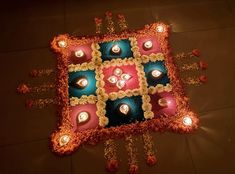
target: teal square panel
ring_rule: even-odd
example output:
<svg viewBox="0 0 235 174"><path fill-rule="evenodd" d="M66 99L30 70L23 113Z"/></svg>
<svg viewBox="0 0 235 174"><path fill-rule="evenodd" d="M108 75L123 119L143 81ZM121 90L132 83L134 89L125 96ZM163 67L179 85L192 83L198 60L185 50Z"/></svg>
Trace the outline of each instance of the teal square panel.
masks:
<svg viewBox="0 0 235 174"><path fill-rule="evenodd" d="M80 98L83 95L88 95L86 96L92 95L96 95L96 86L95 71L89 70L85 71L83 71L73 72L69 73L69 97L76 97Z"/></svg>
<svg viewBox="0 0 235 174"><path fill-rule="evenodd" d="M107 127L118 126L125 124L129 124L134 122L137 121L143 121L145 120L143 115L142 104L142 100L141 96L134 96L132 97L126 97L112 101L113 100L107 100L106 105L106 115L109 119L109 123ZM126 113L125 114L120 111L120 107L122 107L122 105L126 105L129 107L129 111Z"/></svg>
<svg viewBox="0 0 235 174"><path fill-rule="evenodd" d="M121 58L121 59L133 57L133 52L132 54L130 42L128 39L123 39L125 40L121 40L108 42L101 43L99 44L100 46L101 57L103 61L108 61L112 59Z"/></svg>
<svg viewBox="0 0 235 174"><path fill-rule="evenodd" d="M157 84L161 84L165 85L170 82L170 78L169 80L167 73L167 70L164 64L164 61L157 61L155 62L149 62L145 64L143 64L144 68L145 75L147 80L148 86L156 86ZM153 71L155 71L156 76L153 76Z"/></svg>

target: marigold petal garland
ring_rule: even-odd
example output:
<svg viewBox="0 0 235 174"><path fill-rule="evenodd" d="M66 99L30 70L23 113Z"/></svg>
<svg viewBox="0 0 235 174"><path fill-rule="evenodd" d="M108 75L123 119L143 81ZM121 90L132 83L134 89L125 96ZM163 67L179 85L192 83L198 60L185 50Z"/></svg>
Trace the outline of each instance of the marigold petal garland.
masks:
<svg viewBox="0 0 235 174"><path fill-rule="evenodd" d="M126 143L126 147L128 158L129 170L129 174L137 174L139 172L139 168L137 158L137 150L134 144L134 141L132 136L130 135L131 136L126 136L125 139Z"/></svg>
<svg viewBox="0 0 235 174"><path fill-rule="evenodd" d="M153 140L149 132L147 132L143 134L142 137L144 145L144 149L145 153L146 163L150 166L152 166L156 164L157 160L155 156L155 152L154 147Z"/></svg>
<svg viewBox="0 0 235 174"><path fill-rule="evenodd" d="M107 162L106 163L106 170L109 172L113 173L117 171L119 167L119 163L117 157L116 146L114 140L110 139L108 140L106 140L104 144L104 156Z"/></svg>
<svg viewBox="0 0 235 174"><path fill-rule="evenodd" d="M54 73L54 70L52 69L34 69L29 73L31 77L37 77L48 76Z"/></svg>

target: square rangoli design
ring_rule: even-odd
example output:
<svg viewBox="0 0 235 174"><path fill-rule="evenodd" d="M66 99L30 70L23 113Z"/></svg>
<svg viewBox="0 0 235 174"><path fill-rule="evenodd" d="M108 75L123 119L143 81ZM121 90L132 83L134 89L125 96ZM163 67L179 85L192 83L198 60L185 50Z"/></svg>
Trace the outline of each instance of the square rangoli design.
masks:
<svg viewBox="0 0 235 174"><path fill-rule="evenodd" d="M155 23L150 25L146 25L144 29L136 31L124 32L110 36L110 35L77 38L66 35L60 35L54 38L51 44L53 51L58 54L58 81L57 88L58 104L61 120L59 127L52 135L52 140L53 150L58 153L63 154L71 153L83 144L87 143L94 144L100 141L116 138L124 136L123 131L125 131L125 135L129 135L151 131L160 131L189 132L197 128L198 120L196 115L190 110L188 102L178 76L176 67L170 53L168 39L168 32L169 26L162 23Z"/></svg>

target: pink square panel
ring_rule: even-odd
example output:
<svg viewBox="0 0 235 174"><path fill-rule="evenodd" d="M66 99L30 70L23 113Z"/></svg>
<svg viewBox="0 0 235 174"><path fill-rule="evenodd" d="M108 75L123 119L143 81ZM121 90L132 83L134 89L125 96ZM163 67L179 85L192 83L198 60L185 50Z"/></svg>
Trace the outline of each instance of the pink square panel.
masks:
<svg viewBox="0 0 235 174"><path fill-rule="evenodd" d="M70 55L68 59L68 64L81 64L85 62L90 62L92 59L92 52L91 43L88 44L76 46L72 46L69 48L70 54ZM76 51L82 51L84 54L85 55L81 57L77 57L76 55Z"/></svg>
<svg viewBox="0 0 235 174"><path fill-rule="evenodd" d="M74 106L70 106L70 116L73 126L73 131L81 131L89 129L93 129L97 127L99 122L98 117L96 114L97 109L96 104L84 104L82 105ZM88 117L87 121L79 123L78 120L78 114L82 112L87 112L89 115L89 119Z"/></svg>
<svg viewBox="0 0 235 174"><path fill-rule="evenodd" d="M104 76L103 81L104 79L105 84L104 88L106 93L108 94L112 92L117 92L120 90L124 91L128 89L130 89L130 90L139 88L139 82L136 67L135 65L124 65L122 66L112 66L108 68L104 68L103 71ZM109 77L114 76L118 80L116 81L121 80L121 75L117 76L116 76L114 72L116 68L117 68L121 69L122 73L123 74L127 74L131 76L128 80L125 80L125 84L123 88L121 88L121 89L117 87L117 83L110 83L109 78Z"/></svg>
<svg viewBox="0 0 235 174"><path fill-rule="evenodd" d="M157 117L161 115L172 116L174 116L175 115L177 111L176 102L174 97L172 93L173 92L161 92L163 93L158 93L151 95L150 96L151 100L150 102L152 105L152 110L154 113L155 117Z"/></svg>
<svg viewBox="0 0 235 174"><path fill-rule="evenodd" d="M157 40L156 37L150 36L148 37L143 37L137 38L137 44L139 48L139 50L141 55L150 55L152 53L160 53L161 51L160 45ZM153 42L152 43L152 48L146 49L144 46L145 43L149 41Z"/></svg>

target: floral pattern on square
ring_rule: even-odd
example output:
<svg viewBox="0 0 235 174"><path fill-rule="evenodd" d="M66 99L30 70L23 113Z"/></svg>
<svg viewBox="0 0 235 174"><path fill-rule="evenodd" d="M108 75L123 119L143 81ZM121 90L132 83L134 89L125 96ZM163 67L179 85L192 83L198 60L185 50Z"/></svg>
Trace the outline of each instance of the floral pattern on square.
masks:
<svg viewBox="0 0 235 174"><path fill-rule="evenodd" d="M108 94L112 92L117 92L120 90L124 91L128 89L130 89L130 90L139 88L139 82L136 67L135 65L125 65L121 66L111 66L107 68L103 68L103 72L104 76L103 80L105 83L104 88L106 93Z"/></svg>

